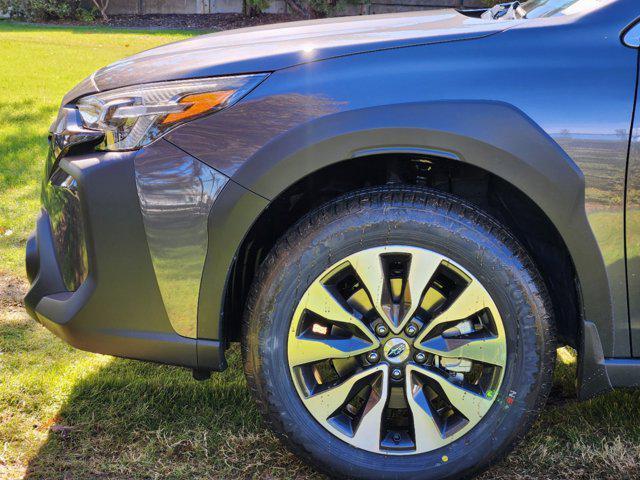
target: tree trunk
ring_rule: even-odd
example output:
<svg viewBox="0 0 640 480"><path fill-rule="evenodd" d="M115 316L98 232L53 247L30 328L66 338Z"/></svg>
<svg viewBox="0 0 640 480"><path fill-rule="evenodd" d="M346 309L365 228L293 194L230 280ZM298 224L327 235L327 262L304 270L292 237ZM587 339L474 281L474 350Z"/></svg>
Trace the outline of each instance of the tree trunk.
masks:
<svg viewBox="0 0 640 480"><path fill-rule="evenodd" d="M294 12L307 18L309 18L311 13L309 9L304 5L304 3L299 0L285 0L285 4Z"/></svg>
<svg viewBox="0 0 640 480"><path fill-rule="evenodd" d="M109 19L106 13L109 4L109 0L93 0L93 2L100 12L102 17L102 18L105 22L109 20Z"/></svg>

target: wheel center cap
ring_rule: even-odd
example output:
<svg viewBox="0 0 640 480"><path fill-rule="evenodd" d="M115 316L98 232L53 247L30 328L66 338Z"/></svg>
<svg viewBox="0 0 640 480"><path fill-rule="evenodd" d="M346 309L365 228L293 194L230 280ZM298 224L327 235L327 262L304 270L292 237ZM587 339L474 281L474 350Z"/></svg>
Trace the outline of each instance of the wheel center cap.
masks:
<svg viewBox="0 0 640 480"><path fill-rule="evenodd" d="M400 364L404 362L409 358L410 354L410 347L408 343L401 338L390 338L385 344L383 351L386 359L390 362L396 364Z"/></svg>

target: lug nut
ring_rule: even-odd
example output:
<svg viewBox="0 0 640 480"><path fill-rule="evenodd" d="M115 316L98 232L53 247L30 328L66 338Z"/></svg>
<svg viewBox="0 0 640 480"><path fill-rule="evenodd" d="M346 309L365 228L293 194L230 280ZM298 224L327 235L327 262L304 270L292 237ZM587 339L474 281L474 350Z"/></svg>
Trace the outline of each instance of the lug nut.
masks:
<svg viewBox="0 0 640 480"><path fill-rule="evenodd" d="M414 358L417 363L424 363L426 360L426 354L423 352L419 352L415 354Z"/></svg>
<svg viewBox="0 0 640 480"><path fill-rule="evenodd" d="M406 327L405 332L408 336L412 337L416 335L418 331L418 327L414 324L410 324Z"/></svg>
<svg viewBox="0 0 640 480"><path fill-rule="evenodd" d="M378 324L375 329L376 334L380 337L383 337L387 335L389 331L388 330L387 326L383 324Z"/></svg>
<svg viewBox="0 0 640 480"><path fill-rule="evenodd" d="M391 374L392 378L396 379L400 379L402 376L402 370L398 368L394 368L391 372Z"/></svg>
<svg viewBox="0 0 640 480"><path fill-rule="evenodd" d="M369 353L366 358L369 363L377 363L379 360L379 354L375 351L373 351Z"/></svg>

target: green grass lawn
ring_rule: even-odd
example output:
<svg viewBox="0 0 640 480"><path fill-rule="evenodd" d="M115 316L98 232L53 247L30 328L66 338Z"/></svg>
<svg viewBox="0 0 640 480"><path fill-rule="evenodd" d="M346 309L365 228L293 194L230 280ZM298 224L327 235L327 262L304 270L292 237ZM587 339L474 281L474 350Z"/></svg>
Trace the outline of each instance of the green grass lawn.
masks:
<svg viewBox="0 0 640 480"><path fill-rule="evenodd" d="M15 274L22 271L24 240L33 227L38 205L39 178L46 153L47 130L55 116L63 95L77 83L98 68L123 57L161 44L185 38L193 34L182 32L131 32L120 30L28 26L0 21L0 131L0 267Z"/></svg>
<svg viewBox="0 0 640 480"><path fill-rule="evenodd" d="M19 302L26 286L22 280L24 243L37 215L39 180L46 149L46 133L63 93L95 69L121 57L152 46L189 36L180 32L130 32L118 30L24 26L0 21L0 228L0 479L28 478L69 480L95 478L131 479L256 478L319 478L283 449L263 425L247 391L236 349L230 354L230 369L206 382L195 382L188 371L91 354L72 349L27 317ZM513 454L482 477L505 479L623 479L640 478L640 393L616 392L579 405L574 399L575 357L561 349L551 402L529 436Z"/></svg>

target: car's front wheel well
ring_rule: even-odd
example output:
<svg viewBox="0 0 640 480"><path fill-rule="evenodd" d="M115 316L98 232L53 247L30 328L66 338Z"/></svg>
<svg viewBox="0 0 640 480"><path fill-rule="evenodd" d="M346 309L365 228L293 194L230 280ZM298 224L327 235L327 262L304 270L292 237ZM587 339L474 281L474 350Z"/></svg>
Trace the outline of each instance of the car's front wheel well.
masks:
<svg viewBox="0 0 640 480"><path fill-rule="evenodd" d="M495 218L515 235L529 253L544 278L553 304L559 340L567 345L576 346L579 332L580 306L579 288L575 271L569 252L556 228L540 208L520 190L495 175L467 163L442 158L401 154L385 154L347 160L319 170L301 179L273 200L253 225L240 247L229 278L224 304L223 319L225 337L230 341L238 341L240 337L240 322L247 295L259 266L280 237L303 216L324 203L348 192L363 188L391 184L418 185L454 194L474 204Z"/></svg>

